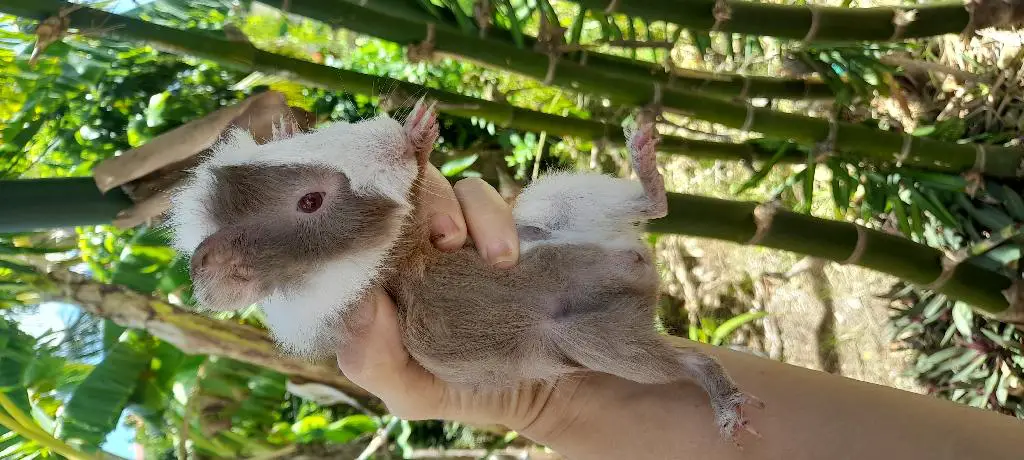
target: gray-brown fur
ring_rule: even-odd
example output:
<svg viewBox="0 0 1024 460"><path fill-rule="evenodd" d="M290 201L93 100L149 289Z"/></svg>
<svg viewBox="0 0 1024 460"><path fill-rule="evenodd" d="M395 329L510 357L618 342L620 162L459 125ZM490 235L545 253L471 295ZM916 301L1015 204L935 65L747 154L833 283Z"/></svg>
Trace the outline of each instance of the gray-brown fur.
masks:
<svg viewBox="0 0 1024 460"><path fill-rule="evenodd" d="M643 244L623 249L597 244L568 244L540 245L522 253L519 263L510 270L495 269L486 263L471 246L452 253L435 250L419 222L410 222L404 234L404 242L395 254L395 265L385 278L385 288L396 300L405 345L415 360L444 381L487 389L518 384L526 380L553 381L572 372L593 371L608 373L641 383L664 383L688 379L698 384L709 394L719 427L725 437L734 438L737 428L747 428L741 406L761 403L740 391L717 361L694 349L675 350L653 328L660 283L651 252ZM633 144L638 174L644 184L642 197L621 197L634 205L620 208L623 228L667 213L664 185L653 161L653 150ZM519 224L521 242L543 241L559 231L581 231L554 209L545 228ZM414 194L413 204L422 198Z"/></svg>
<svg viewBox="0 0 1024 460"><path fill-rule="evenodd" d="M309 165L234 165L220 167L214 170L215 183L213 196L208 211L221 229L200 246L193 258L193 276L200 285L231 283L232 279L256 285L256 296L265 295L275 289L301 284L302 277L317 265L343 258L351 251L380 243L388 225L392 225L397 204L386 198L361 196L352 192L345 174L329 168ZM319 212L308 214L297 211L297 202L304 194L324 192L324 201ZM226 279L222 273L204 273L204 257L230 257L232 272ZM201 291L219 292L224 290L211 286Z"/></svg>
<svg viewBox="0 0 1024 460"><path fill-rule="evenodd" d="M707 391L723 434L730 439L746 425L741 406L759 402L739 390L716 360L695 350L675 350L653 328L659 281L650 249L640 242L640 223L667 213L664 185L655 163L656 132L645 125L629 143L642 188L626 181L604 177L602 187L587 188L572 180L540 186L525 191L516 210L534 209L516 217L523 250L518 264L509 271L490 267L470 245L456 252L440 252L431 243L426 225L411 218L395 221L396 205L392 200L354 196L345 176L335 171L309 166L280 167L261 165L224 167L216 172L216 198L209 204L222 229L203 243L193 258L194 268L206 255L204 246L231 248L223 251L242 277L259 277L261 292L290 284L322 263L342 259L359 247L377 247L388 226L402 225L402 233L376 278L397 302L404 344L415 360L443 380L486 390L536 380L553 381L570 373L593 371L609 373L641 383L660 383L690 379ZM419 106L405 128L421 176L438 129L432 115ZM323 204L327 211L314 216L295 213L295 202L307 192L327 189L334 199ZM409 198L414 207L426 196L420 187L412 186ZM238 293L229 279L210 291Z"/></svg>

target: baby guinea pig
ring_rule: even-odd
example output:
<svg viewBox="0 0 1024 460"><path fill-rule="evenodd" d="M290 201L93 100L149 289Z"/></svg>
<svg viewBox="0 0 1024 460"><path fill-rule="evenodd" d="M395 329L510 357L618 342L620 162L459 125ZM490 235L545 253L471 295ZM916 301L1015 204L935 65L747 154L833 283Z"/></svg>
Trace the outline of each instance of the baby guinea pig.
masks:
<svg viewBox="0 0 1024 460"><path fill-rule="evenodd" d="M355 123L336 123L308 133L279 138L259 146L245 131L230 132L174 194L169 219L176 249L190 257L197 302L210 309L229 310L260 303L274 339L287 351L309 357L332 353L344 318L374 284L382 285L398 304L403 341L412 357L443 381L488 389L530 381L553 381L572 372L599 371L650 385L690 379L707 391L722 435L734 442L741 428L753 432L743 413L744 406L764 407L758 399L739 390L717 360L695 349L674 349L655 331L654 322L660 283L651 252L642 239L640 224L667 214L666 190L655 163L658 138L652 123L639 126L628 138L628 148L640 182L584 172L550 174L531 183L518 198L513 211L521 245L519 265L507 270L490 267L471 246L454 252L440 252L431 243L427 228L412 218L423 189L417 185L439 133L434 105L420 100L403 124L385 115Z"/></svg>

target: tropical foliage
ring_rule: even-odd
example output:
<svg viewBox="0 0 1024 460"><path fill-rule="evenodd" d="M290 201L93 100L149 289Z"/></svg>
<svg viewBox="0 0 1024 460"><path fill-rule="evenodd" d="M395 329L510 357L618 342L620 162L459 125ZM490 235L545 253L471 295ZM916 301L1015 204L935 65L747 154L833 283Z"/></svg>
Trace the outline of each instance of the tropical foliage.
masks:
<svg viewBox="0 0 1024 460"><path fill-rule="evenodd" d="M122 194L81 193L96 165L223 107L270 89L284 94L289 104L313 113L318 122L362 119L426 94L439 100L444 114L436 163L449 178L476 176L514 190L548 169L574 167L625 173L621 128L632 116L658 115L665 136L663 153L690 156L706 164L740 160L752 168L748 177L728 192L734 197L766 201L770 206L673 193L670 217L651 226L654 233L683 233L779 248L889 272L915 284L895 289L894 340L921 352L913 372L937 395L1024 418L1024 339L1018 327L987 316L1010 306L1002 291L1020 278L1020 224L1024 219L1020 182L1019 125L979 128L978 121L921 111L908 127L876 106L879 99L893 100L906 109L917 94L935 97L942 84L911 85L923 67L904 57L933 55L935 43L923 37L993 24L973 24L961 5L924 6L903 26L899 9L812 8L731 1L698 1L673 9L652 1L625 2L608 14L605 2L548 0L315 2L304 0L253 2L159 0L108 16L115 5L68 6L56 0L0 0L0 79L0 197L0 287L0 458L98 458L111 432L126 422L150 458L410 456L421 449L443 447L494 453L527 445L513 433L439 422L411 423L385 414L372 398L331 379L329 397L310 391L317 367L288 371L259 362L262 318L257 308L207 318L193 312L188 272L157 225L120 229L104 224L131 201ZM674 332L717 345L727 344L738 329L765 316L758 311L724 320L705 317ZM42 305L69 305L70 316L39 335L21 329ZM185 324L194 338L237 330L253 343L228 340L216 351L166 333ZM64 17L73 30L37 50ZM941 264L943 251L956 256L955 271ZM135 311L98 308L130 302ZM257 352L231 354L229 348L246 346ZM22 231L27 223L56 227ZM145 322L125 313L148 311Z"/></svg>

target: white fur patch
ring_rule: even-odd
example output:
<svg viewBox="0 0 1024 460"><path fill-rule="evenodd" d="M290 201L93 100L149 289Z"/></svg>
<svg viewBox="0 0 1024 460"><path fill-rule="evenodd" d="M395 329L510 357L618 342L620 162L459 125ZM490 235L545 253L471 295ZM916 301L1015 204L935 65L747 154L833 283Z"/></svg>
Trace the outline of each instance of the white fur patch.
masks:
<svg viewBox="0 0 1024 460"><path fill-rule="evenodd" d="M375 277L386 254L391 246L367 250L321 267L312 273L304 285L288 292L276 291L260 304L267 317L267 322L273 337L288 352L306 356L319 355L323 347L334 344L338 316L346 312L363 294Z"/></svg>
<svg viewBox="0 0 1024 460"><path fill-rule="evenodd" d="M640 234L639 229L630 223L640 220L640 211L647 200L642 185L638 182L592 172L556 172L539 178L522 191L513 210L515 221L518 225L533 226L552 232L550 238L521 244L521 251L526 252L539 245L564 244L598 244L604 247L628 249L638 247Z"/></svg>
<svg viewBox="0 0 1024 460"><path fill-rule="evenodd" d="M218 230L208 207L215 189L213 168L234 165L319 165L339 170L348 177L353 192L362 196L381 195L399 204L398 217L403 220L411 209L408 195L418 172L416 159L407 154L409 143L402 124L385 115L356 123L335 123L305 134L301 133L260 145L245 130L235 130L227 134L224 141L213 148L211 158L197 166L172 196L168 224L173 230L173 246L184 256L190 256L203 241ZM307 355L319 352L318 347L333 343L335 319L358 299L375 278L384 259L398 237L399 226L396 221L387 244L362 250L340 260L312 269L305 286L275 292L259 303L266 314L272 334L288 351Z"/></svg>
<svg viewBox="0 0 1024 460"><path fill-rule="evenodd" d="M168 220L174 231L173 246L182 254L192 254L203 240L214 233L217 229L206 205L212 198L214 187L212 170L217 167L235 165L317 165L330 167L340 171L348 177L354 192L361 195L382 195L396 202L403 208L409 208L408 194L418 171L415 159L404 157L408 143L402 124L386 115L354 123L339 122L327 125L309 133L301 133L259 146L246 130L235 129L227 133L224 140L213 148L211 158L195 168L191 176L171 197L172 205Z"/></svg>

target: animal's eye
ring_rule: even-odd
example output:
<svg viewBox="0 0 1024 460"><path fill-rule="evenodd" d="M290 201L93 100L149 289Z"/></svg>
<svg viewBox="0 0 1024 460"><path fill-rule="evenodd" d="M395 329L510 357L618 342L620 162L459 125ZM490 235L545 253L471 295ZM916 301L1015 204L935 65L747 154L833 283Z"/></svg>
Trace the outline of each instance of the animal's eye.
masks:
<svg viewBox="0 0 1024 460"><path fill-rule="evenodd" d="M305 213L312 213L318 210L322 206L324 193L320 192L312 192L314 193L309 193L303 196L298 202L297 209Z"/></svg>

